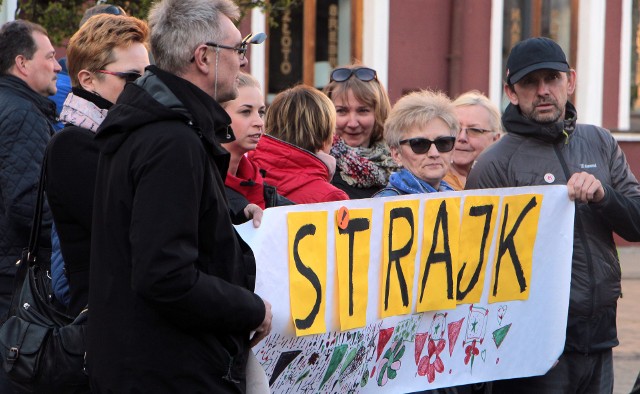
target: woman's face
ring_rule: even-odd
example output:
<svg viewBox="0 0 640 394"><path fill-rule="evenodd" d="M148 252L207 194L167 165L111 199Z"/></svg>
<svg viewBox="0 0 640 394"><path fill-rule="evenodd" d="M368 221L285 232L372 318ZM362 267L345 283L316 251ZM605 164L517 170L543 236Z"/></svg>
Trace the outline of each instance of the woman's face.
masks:
<svg viewBox="0 0 640 394"><path fill-rule="evenodd" d="M405 143L391 149L392 156L396 162L417 177L428 183L435 188L438 189L440 182L447 172L449 168L452 152L439 152L434 144L431 145L426 153L420 154L414 153L409 143ZM448 125L441 118L435 118L422 127L414 126L405 132L402 136L401 140L405 140L415 138L425 138L432 141L444 137L451 137L452 133Z"/></svg>
<svg viewBox="0 0 640 394"><path fill-rule="evenodd" d="M461 130L457 137L457 139L453 153L452 158L454 164L463 167L472 166L480 153L499 138L500 134L492 129L491 125L489 112L485 108L480 105L468 105L455 108L455 112L461 126Z"/></svg>
<svg viewBox="0 0 640 394"><path fill-rule="evenodd" d="M126 47L115 47L113 50L114 61L104 66L103 69L112 72L134 72L143 75L145 67L149 65L149 58L147 50L142 43L133 43ZM92 79L92 88L84 88L99 95L114 104L125 87L126 80L118 76L104 73L95 73Z"/></svg>
<svg viewBox="0 0 640 394"><path fill-rule="evenodd" d="M237 98L226 103L225 108L232 120L231 126L234 132L236 140L223 146L232 153L242 155L251 150L255 150L259 140L264 131L264 123L265 107L263 93L257 88L250 85L239 88Z"/></svg>
<svg viewBox="0 0 640 394"><path fill-rule="evenodd" d="M341 97L333 97L333 102L336 108L337 119L336 124L336 134L343 139L346 144L352 147L369 147L372 133L375 122L374 108L358 101L350 89L346 96L346 101Z"/></svg>

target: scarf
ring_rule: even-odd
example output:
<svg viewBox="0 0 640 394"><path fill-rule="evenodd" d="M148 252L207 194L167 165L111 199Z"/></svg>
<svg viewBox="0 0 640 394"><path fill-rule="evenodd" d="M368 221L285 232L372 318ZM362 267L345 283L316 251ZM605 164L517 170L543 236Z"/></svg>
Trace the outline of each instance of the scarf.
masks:
<svg viewBox="0 0 640 394"><path fill-rule="evenodd" d="M331 150L331 155L336 158L336 165L340 172L340 176L348 185L360 188L381 187L387 184L390 174L399 168L392 158L388 147L383 141L373 144L370 148L356 147L350 147L340 138L336 134Z"/></svg>
<svg viewBox="0 0 640 394"><path fill-rule="evenodd" d="M413 194L428 193L450 191L454 191L454 189L443 180L440 181L438 190L425 181L418 178L409 171L404 168L390 176L388 187L394 188L399 190L405 194Z"/></svg>
<svg viewBox="0 0 640 394"><path fill-rule="evenodd" d="M60 121L66 124L71 124L75 126L91 130L94 134L108 113L108 109L102 109L94 103L71 92L67 97L63 105L63 108L60 114Z"/></svg>

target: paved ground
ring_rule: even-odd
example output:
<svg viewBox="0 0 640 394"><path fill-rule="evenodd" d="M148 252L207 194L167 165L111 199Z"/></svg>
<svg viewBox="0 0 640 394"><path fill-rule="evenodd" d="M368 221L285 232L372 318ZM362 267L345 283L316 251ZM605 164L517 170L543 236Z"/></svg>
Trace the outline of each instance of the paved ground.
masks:
<svg viewBox="0 0 640 394"><path fill-rule="evenodd" d="M619 299L617 322L620 345L614 349L614 371L615 375L614 394L628 394L640 370L640 246L618 248L622 269L622 286L623 298Z"/></svg>

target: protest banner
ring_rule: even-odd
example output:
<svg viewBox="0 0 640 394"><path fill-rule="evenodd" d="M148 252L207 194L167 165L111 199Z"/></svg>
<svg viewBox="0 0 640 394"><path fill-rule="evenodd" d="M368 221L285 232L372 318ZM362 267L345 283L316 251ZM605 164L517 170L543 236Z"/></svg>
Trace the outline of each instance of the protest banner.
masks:
<svg viewBox="0 0 640 394"><path fill-rule="evenodd" d="M568 198L566 186L529 187L438 193L280 207L266 210L260 228L254 229L250 223L238 227L238 231L255 252L257 269L256 293L272 303L274 317L271 334L253 349L267 374L272 393L403 393L477 382L544 374L561 355L564 344L570 287L574 205Z"/></svg>

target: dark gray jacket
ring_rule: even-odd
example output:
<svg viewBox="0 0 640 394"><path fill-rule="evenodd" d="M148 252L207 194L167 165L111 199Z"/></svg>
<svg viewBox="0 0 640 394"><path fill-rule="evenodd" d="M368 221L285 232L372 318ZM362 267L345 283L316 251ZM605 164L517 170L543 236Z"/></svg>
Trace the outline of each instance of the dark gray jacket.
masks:
<svg viewBox="0 0 640 394"><path fill-rule="evenodd" d="M51 101L35 92L23 81L11 75L1 75L0 80L0 293L11 293L11 284L7 289L6 282L11 283L11 278L15 272L15 264L21 253L21 249L27 246L34 212L41 166L46 146L53 132L52 123L55 118L55 104ZM44 226L41 236L41 246L50 247L50 236L51 216L47 205L45 203L44 214Z"/></svg>
<svg viewBox="0 0 640 394"><path fill-rule="evenodd" d="M616 310L617 300L621 294L621 272L612 231L630 241L640 241L640 187L629 167L622 151L608 130L591 125L576 124L577 115L574 106L567 102L566 120L549 125L541 125L524 118L517 107L509 104L503 116L503 123L508 133L479 157L467 180L466 189L509 187L555 184L566 184L572 174L584 171L593 174L603 185L606 197L599 203L584 204L576 203L570 301L565 350L588 353L609 349L618 344L616 329Z"/></svg>

